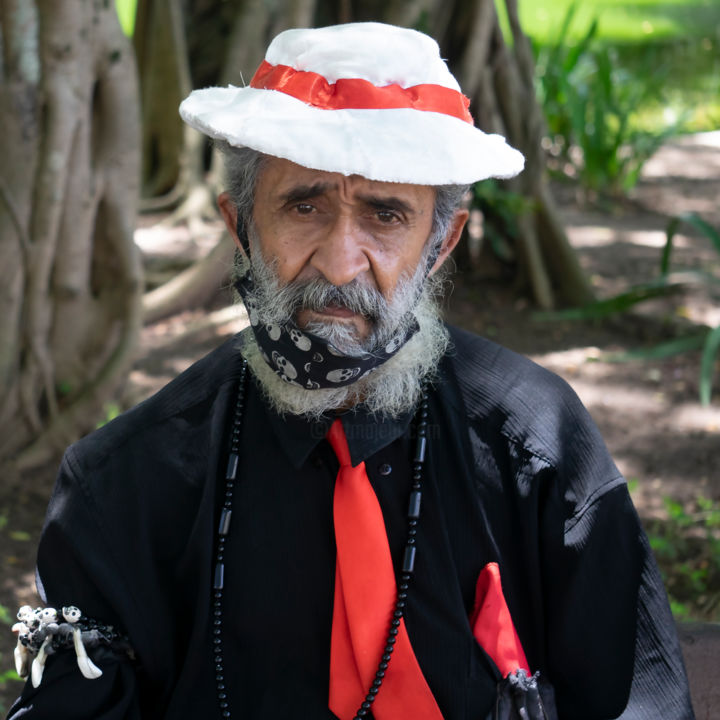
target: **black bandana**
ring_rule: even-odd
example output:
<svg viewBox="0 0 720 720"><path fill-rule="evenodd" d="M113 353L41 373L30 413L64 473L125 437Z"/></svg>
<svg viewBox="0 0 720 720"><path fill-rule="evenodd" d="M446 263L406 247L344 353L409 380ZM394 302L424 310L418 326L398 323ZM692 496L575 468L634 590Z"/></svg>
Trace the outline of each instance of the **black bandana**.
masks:
<svg viewBox="0 0 720 720"><path fill-rule="evenodd" d="M254 289L254 280L250 271L234 282L236 288L244 300L254 335L263 357L272 370L285 382L308 389L337 388L351 384L368 375L394 355L420 328L415 320L408 328L398 332L385 346L359 356L353 356L342 353L326 340L301 330L291 321L281 325L260 323L257 308L251 296Z"/></svg>

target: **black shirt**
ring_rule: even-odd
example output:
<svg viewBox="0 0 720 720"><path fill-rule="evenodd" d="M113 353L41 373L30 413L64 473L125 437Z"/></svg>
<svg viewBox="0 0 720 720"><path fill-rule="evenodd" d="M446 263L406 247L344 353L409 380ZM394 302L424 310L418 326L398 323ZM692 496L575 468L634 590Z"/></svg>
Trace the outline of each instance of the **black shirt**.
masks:
<svg viewBox="0 0 720 720"><path fill-rule="evenodd" d="M500 673L473 637L468 620L478 574L489 561L499 563L505 597L530 665L554 685L560 718L586 720L613 718L692 719L682 660L662 584L624 483L583 407L565 382L516 354L467 333L452 329L452 344L429 395L430 423L417 561L405 621L418 660L446 720L480 720L492 710ZM70 652L50 658L39 690L27 687L11 718L219 718L212 658L212 584L214 540L240 365L236 339L194 365L155 396L70 448L64 458L39 549L39 574L49 605L78 605L84 613L124 629L136 651L136 663L100 653L101 679L82 679ZM335 554L331 501L338 462L324 437L332 418L317 423L270 412L257 385L250 381L242 427L240 461L226 561L223 630L228 693L234 717L251 720L334 719L327 706ZM360 410L341 415L354 463L363 459L384 514L393 561L398 568L405 541L413 433L411 414L395 420L373 418Z"/></svg>

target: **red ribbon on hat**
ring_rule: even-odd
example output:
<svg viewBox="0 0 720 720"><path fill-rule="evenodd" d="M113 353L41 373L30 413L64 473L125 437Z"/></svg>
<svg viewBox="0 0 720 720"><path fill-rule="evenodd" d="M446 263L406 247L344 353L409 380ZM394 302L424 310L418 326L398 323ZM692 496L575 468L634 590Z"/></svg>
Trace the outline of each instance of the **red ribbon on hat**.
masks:
<svg viewBox="0 0 720 720"><path fill-rule="evenodd" d="M342 78L331 84L322 75L308 71L300 71L285 65L273 65L264 60L251 80L250 86L257 89L277 90L319 109L337 110L342 109L391 109L408 108L450 115L473 125L469 109L469 99L458 91L436 84L421 84L405 88L395 84L379 87L366 80L358 78Z"/></svg>

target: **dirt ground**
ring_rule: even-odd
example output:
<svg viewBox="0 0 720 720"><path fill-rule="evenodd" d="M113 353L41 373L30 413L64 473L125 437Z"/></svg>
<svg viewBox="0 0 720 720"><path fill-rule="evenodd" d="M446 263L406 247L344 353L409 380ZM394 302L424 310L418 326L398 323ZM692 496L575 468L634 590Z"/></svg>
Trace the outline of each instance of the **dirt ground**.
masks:
<svg viewBox="0 0 720 720"><path fill-rule="evenodd" d="M720 287L692 286L686 291L606 321L538 321L526 301L514 298L508 289L496 282L457 276L448 311L449 320L525 354L564 377L575 388L599 426L621 471L632 483L634 500L644 521L665 517L664 497L675 499L691 509L698 494L720 503L720 373L716 372L714 400L708 409L698 403L699 351L657 360L609 362L608 353L651 346L679 335L693 323L720 326ZM619 203L606 212L579 207L572 192L560 187L557 194L571 241L601 298L656 277L668 216L694 210L716 227L720 225L720 132L685 138L668 143L648 163L630 202ZM144 329L141 353L126 385L119 407L126 408L149 394L245 324L244 314L238 308L220 308L212 312L185 313ZM19 477L6 478L0 486L0 604L13 613L21 603L37 604L33 573L35 549L55 471L54 465ZM709 272L720 280L720 259L706 238L684 229L675 242L674 267ZM12 662L12 637L0 638L0 675ZM0 711L17 689L0 687ZM183 246L182 233L173 236L173 242Z"/></svg>

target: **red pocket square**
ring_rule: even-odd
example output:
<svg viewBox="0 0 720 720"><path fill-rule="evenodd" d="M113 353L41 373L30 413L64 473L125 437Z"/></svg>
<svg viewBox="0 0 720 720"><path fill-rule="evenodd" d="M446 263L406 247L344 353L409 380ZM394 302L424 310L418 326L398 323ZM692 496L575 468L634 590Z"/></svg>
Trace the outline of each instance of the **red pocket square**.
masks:
<svg viewBox="0 0 720 720"><path fill-rule="evenodd" d="M504 678L519 669L523 669L530 675L530 670L521 643L514 626L511 615L503 594L498 563L493 562L486 565L480 573L476 586L475 600L470 622L474 637L494 662Z"/></svg>

